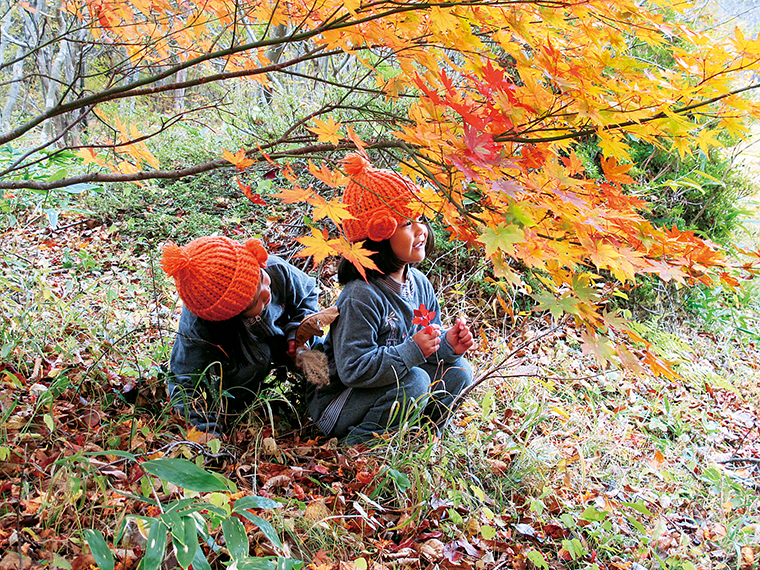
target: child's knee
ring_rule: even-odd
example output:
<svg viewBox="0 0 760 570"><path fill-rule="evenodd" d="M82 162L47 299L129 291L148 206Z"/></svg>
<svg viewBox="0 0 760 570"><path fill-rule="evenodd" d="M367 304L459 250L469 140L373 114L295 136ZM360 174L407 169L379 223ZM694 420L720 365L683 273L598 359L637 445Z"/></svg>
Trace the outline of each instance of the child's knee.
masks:
<svg viewBox="0 0 760 570"><path fill-rule="evenodd" d="M458 394L470 385L473 381L473 372L471 364L465 358L458 358L455 362L448 366L443 375L442 379L449 393L454 394Z"/></svg>
<svg viewBox="0 0 760 570"><path fill-rule="evenodd" d="M421 368L417 367L413 367L404 379L403 386L403 390L405 397L409 400L419 400L425 398L428 394L430 386L430 376Z"/></svg>

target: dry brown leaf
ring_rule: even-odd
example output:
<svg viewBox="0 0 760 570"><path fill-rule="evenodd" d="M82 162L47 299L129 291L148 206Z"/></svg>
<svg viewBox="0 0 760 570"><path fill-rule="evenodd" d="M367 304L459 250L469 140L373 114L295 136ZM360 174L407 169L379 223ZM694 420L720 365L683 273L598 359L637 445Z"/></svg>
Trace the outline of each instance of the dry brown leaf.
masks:
<svg viewBox="0 0 760 570"><path fill-rule="evenodd" d="M315 500L308 504L304 512L304 516L309 519L315 521L320 521L330 516L331 512L322 500Z"/></svg>
<svg viewBox="0 0 760 570"><path fill-rule="evenodd" d="M417 549L420 555L432 563L438 562L444 558L444 544L439 539L431 538L420 545Z"/></svg>
<svg viewBox="0 0 760 570"><path fill-rule="evenodd" d="M749 570L753 568L755 560L755 555L752 547L744 545L741 549L741 563L740 568L743 570Z"/></svg>
<svg viewBox="0 0 760 570"><path fill-rule="evenodd" d="M296 346L302 346L314 336L322 334L323 329L334 321L340 315L336 306L332 306L320 311L312 314L303 319L297 330L295 338Z"/></svg>

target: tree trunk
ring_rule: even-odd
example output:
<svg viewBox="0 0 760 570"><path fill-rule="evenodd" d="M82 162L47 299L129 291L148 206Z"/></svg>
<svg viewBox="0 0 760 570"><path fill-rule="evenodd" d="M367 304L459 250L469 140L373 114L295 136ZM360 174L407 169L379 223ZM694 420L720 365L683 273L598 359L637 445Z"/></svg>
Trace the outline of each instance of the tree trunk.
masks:
<svg viewBox="0 0 760 570"><path fill-rule="evenodd" d="M10 87L8 92L0 121L0 131L7 131L10 127L12 114L19 96L21 90L24 60L20 59L12 65L12 74ZM16 57L19 58L23 53L23 46L17 47Z"/></svg>

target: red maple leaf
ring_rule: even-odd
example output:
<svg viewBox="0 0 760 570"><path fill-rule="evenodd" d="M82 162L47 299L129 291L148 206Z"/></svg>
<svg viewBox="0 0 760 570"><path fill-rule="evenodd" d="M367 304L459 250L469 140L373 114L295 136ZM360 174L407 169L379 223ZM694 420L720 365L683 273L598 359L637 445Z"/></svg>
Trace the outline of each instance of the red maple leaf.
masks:
<svg viewBox="0 0 760 570"><path fill-rule="evenodd" d="M420 326L425 327L426 334L432 335L434 330L430 326L431 321L435 317L436 313L430 311L421 303L418 309L414 309L414 313L413 324L422 325Z"/></svg>

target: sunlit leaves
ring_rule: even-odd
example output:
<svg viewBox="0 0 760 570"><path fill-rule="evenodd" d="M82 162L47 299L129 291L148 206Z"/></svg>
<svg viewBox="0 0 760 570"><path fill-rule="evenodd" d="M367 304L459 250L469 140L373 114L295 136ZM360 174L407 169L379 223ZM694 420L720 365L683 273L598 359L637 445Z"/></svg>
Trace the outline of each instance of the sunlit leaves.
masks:
<svg viewBox="0 0 760 570"><path fill-rule="evenodd" d="M232 153L226 150L223 150L223 157L228 161L234 165L236 169L241 171L252 165L254 162L252 159L246 158L246 154L244 149L240 149L237 153Z"/></svg>
<svg viewBox="0 0 760 570"><path fill-rule="evenodd" d="M327 121L323 121L316 117L314 120L316 127L306 127L311 131L318 135L318 142L326 142L337 145L341 139L340 133L341 127L341 123L336 123L332 118L328 118Z"/></svg>
<svg viewBox="0 0 760 570"><path fill-rule="evenodd" d="M489 227L485 229L480 237L480 241L484 244L486 255L491 256L500 250L506 253L512 253L514 250L514 244L521 242L524 237L524 232L518 226L500 224L492 228Z"/></svg>

